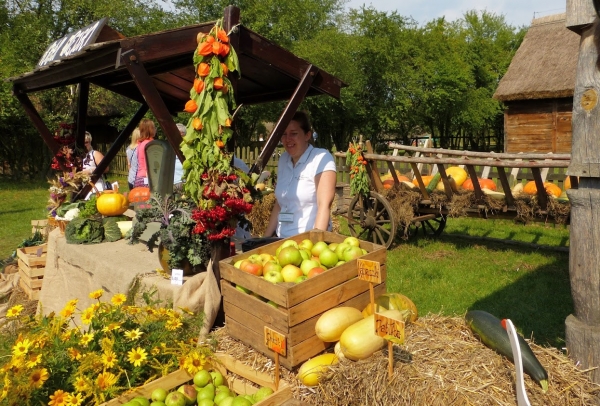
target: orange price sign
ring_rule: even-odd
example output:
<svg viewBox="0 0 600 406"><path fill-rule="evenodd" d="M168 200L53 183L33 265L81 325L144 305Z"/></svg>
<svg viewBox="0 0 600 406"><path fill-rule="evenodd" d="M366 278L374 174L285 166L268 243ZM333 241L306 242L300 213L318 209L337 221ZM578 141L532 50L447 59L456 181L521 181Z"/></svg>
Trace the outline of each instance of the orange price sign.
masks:
<svg viewBox="0 0 600 406"><path fill-rule="evenodd" d="M357 259L358 275L358 279L373 283L381 283L382 281L380 263L375 261L361 259Z"/></svg>
<svg viewBox="0 0 600 406"><path fill-rule="evenodd" d="M286 337L282 334L273 330L266 326L265 325L264 330L265 345L271 350L279 354L284 357L286 356L286 352L287 346Z"/></svg>
<svg viewBox="0 0 600 406"><path fill-rule="evenodd" d="M374 316L375 320L375 334L389 341L398 344L404 344L405 333L404 328L406 323L402 320L399 320L384 316L376 312Z"/></svg>

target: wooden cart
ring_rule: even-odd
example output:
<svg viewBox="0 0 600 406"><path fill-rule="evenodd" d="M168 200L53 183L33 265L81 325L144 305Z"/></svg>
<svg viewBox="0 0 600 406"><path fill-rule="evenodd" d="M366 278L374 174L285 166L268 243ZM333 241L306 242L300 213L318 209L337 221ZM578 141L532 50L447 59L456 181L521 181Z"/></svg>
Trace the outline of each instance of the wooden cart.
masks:
<svg viewBox="0 0 600 406"><path fill-rule="evenodd" d="M432 204L431 196L423 181L423 176L439 173L448 203L458 191L452 185L446 171L449 166L462 166L473 183L475 199L478 204L465 210L467 215L477 217L515 219L517 215L515 200L510 188L515 184L527 180L534 180L537 188L537 203L541 209L540 214L546 214L550 197L546 193L544 182L551 181L561 184L566 176L564 173L570 162L570 154L516 154L461 151L437 148L426 148L392 144L387 145L394 151L392 155L375 154L369 142L366 142L364 157L367 162L367 169L371 183L371 190L368 196L357 195L352 197L347 206L341 211L346 213L350 234L359 238L389 247L395 239L398 231L409 237L421 234L430 237L439 236L445 227L451 203L439 206ZM381 170L390 172L395 184L400 184L397 174L397 167L403 167L411 180L416 180L421 196L411 221L407 224L400 225L394 214L389 201L384 196L384 187L380 177ZM499 187L505 195L502 209L489 213L481 203L485 195L476 178L493 178L497 178ZM576 177L571 176L571 186L577 188L578 181ZM336 152L335 157L346 158L345 152ZM544 221L553 221L546 216Z"/></svg>

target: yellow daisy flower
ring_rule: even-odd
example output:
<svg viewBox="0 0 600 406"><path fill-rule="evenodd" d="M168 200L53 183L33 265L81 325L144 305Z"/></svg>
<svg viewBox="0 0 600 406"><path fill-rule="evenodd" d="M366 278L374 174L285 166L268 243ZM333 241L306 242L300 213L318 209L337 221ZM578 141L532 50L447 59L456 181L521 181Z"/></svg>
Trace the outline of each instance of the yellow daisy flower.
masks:
<svg viewBox="0 0 600 406"><path fill-rule="evenodd" d="M206 363L205 355L196 353L197 352L192 352L186 356L184 361L183 368L185 369L192 375L196 374L199 371L203 369L203 367Z"/></svg>
<svg viewBox="0 0 600 406"><path fill-rule="evenodd" d="M78 349L71 347L67 349L67 352L71 360L77 360L81 359L82 355L80 351Z"/></svg>
<svg viewBox="0 0 600 406"><path fill-rule="evenodd" d="M67 392L62 391L64 390L56 390L53 395L50 395L50 402L47 404L50 406L62 406L66 405L66 402L70 394Z"/></svg>
<svg viewBox="0 0 600 406"><path fill-rule="evenodd" d="M60 311L60 315L65 318L71 318L75 311L75 307L73 306L66 306Z"/></svg>
<svg viewBox="0 0 600 406"><path fill-rule="evenodd" d="M18 356L23 355L27 353L32 343L27 339L17 341L13 347L12 351L14 355Z"/></svg>
<svg viewBox="0 0 600 406"><path fill-rule="evenodd" d="M42 358L42 354L30 354L26 361L26 367L28 368L32 368L34 367L40 363Z"/></svg>
<svg viewBox="0 0 600 406"><path fill-rule="evenodd" d="M116 306L120 306L125 302L127 298L125 294L119 293L118 293L111 298L111 302Z"/></svg>
<svg viewBox="0 0 600 406"><path fill-rule="evenodd" d="M137 349L132 349L128 354L128 358L129 362L136 366L136 367L141 365L141 363L147 359L147 355L146 351L142 348L140 347L135 348Z"/></svg>
<svg viewBox="0 0 600 406"><path fill-rule="evenodd" d="M82 392L86 390L87 390L88 386L86 380L82 377L81 376L76 378L74 385L75 389L78 392Z"/></svg>
<svg viewBox="0 0 600 406"><path fill-rule="evenodd" d="M92 299L98 299L103 296L104 291L103 289L99 289L99 290L94 291L89 294L89 297Z"/></svg>
<svg viewBox="0 0 600 406"><path fill-rule="evenodd" d="M78 406L82 404L83 400L81 392L76 394L70 394L68 398L67 397L66 405L69 406Z"/></svg>
<svg viewBox="0 0 600 406"><path fill-rule="evenodd" d="M79 299L70 299L65 306L66 307L76 307L77 304Z"/></svg>
<svg viewBox="0 0 600 406"><path fill-rule="evenodd" d="M8 318L18 317L23 310L23 306L19 304L12 307L7 311L6 316Z"/></svg>
<svg viewBox="0 0 600 406"><path fill-rule="evenodd" d="M79 342L81 345L86 346L92 341L94 337L94 333L84 333L81 338Z"/></svg>
<svg viewBox="0 0 600 406"><path fill-rule="evenodd" d="M96 384L101 390L105 390L114 385L117 381L117 376L109 372L103 372L98 376L96 380Z"/></svg>
<svg viewBox="0 0 600 406"><path fill-rule="evenodd" d="M159 347L153 347L151 351L151 355L155 356L159 354L160 354L161 350Z"/></svg>
<svg viewBox="0 0 600 406"><path fill-rule="evenodd" d="M49 377L49 374L46 368L40 368L42 369L37 369L32 372L29 378L29 383L31 387L36 388L40 388Z"/></svg>
<svg viewBox="0 0 600 406"><path fill-rule="evenodd" d="M104 352L101 357L102 361L106 368L111 368L116 364L117 360L116 354L113 351L109 350L105 352Z"/></svg>
<svg viewBox="0 0 600 406"><path fill-rule="evenodd" d="M129 330L124 333L126 337L130 339L132 341L136 340L141 337L143 333L138 329L134 329L136 330Z"/></svg>
<svg viewBox="0 0 600 406"><path fill-rule="evenodd" d="M102 329L103 332L107 332L116 330L120 329L121 325L121 323L114 322L109 324Z"/></svg>
<svg viewBox="0 0 600 406"><path fill-rule="evenodd" d="M91 322L94 316L94 311L91 309L89 308L85 310L84 311L81 316L81 320L83 324L89 325Z"/></svg>
<svg viewBox="0 0 600 406"><path fill-rule="evenodd" d="M139 307L135 306L127 306L125 310L131 315L133 315L141 313L142 310Z"/></svg>
<svg viewBox="0 0 600 406"><path fill-rule="evenodd" d="M170 318L166 323L166 329L170 331L174 331L176 330L184 324L178 319L176 318Z"/></svg>
<svg viewBox="0 0 600 406"><path fill-rule="evenodd" d="M146 307L145 310L148 315L153 315L157 314L157 310L151 307Z"/></svg>

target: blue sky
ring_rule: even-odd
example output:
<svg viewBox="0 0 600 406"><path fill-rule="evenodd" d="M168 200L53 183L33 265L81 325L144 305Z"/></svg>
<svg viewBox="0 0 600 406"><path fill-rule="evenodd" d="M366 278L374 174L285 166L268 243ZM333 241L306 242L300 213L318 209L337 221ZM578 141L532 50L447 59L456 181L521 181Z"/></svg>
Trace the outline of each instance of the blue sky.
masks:
<svg viewBox="0 0 600 406"><path fill-rule="evenodd" d="M426 0L349 0L346 8L359 8L363 5L372 6L377 10L389 12L394 11L403 16L412 16L420 25L435 18L445 16L447 20L452 21L462 16L465 11L476 9L504 15L507 23L516 27L525 25L529 26L533 17L537 18L553 14L566 12L566 0Z"/></svg>

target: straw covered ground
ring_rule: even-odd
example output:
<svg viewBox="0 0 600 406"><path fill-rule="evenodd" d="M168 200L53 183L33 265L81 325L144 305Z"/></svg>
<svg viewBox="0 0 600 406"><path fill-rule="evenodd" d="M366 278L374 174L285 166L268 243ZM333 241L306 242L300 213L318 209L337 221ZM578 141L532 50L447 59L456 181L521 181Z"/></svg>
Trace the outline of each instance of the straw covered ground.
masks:
<svg viewBox="0 0 600 406"><path fill-rule="evenodd" d="M378 352L368 359L358 362L344 361L331 368L331 378L317 387L308 388L302 385L289 370L282 369L282 378L292 384L294 398L313 405L509 405L516 405L516 396L514 386L514 367L512 363L485 346L473 335L461 317L444 317L437 315L429 315L406 327L406 338L404 346L394 346L394 375L388 382L388 366L387 349ZM541 387L526 374L525 379L526 389L531 405L600 405L600 386L589 381L590 371L579 370L569 358L554 348L541 347L531 342L530 347L549 374L549 390L543 394ZM221 350L261 371L273 373L274 362L240 342L228 336L225 327L214 331Z"/></svg>

